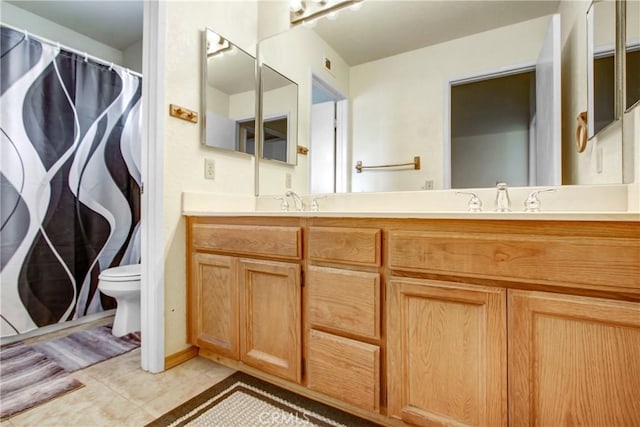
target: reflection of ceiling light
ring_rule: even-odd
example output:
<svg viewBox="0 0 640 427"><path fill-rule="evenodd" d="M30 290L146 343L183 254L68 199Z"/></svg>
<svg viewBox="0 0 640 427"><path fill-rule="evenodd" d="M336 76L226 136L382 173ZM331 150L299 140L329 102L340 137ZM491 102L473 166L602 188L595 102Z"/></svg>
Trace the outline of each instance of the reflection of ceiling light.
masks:
<svg viewBox="0 0 640 427"><path fill-rule="evenodd" d="M336 11L329 13L326 15L329 20L335 20L337 18L338 14L338 12Z"/></svg>
<svg viewBox="0 0 640 427"><path fill-rule="evenodd" d="M308 27L310 22L325 16L334 19L338 11L348 7L358 10L364 0L333 0L329 1L325 0L311 0L306 2L299 0L292 0L290 3L291 14L290 12L290 21L292 25L303 24Z"/></svg>
<svg viewBox="0 0 640 427"><path fill-rule="evenodd" d="M213 37L207 40L207 59L216 56L222 56L226 53L233 54L234 46L227 40L222 37L217 35L213 35Z"/></svg>

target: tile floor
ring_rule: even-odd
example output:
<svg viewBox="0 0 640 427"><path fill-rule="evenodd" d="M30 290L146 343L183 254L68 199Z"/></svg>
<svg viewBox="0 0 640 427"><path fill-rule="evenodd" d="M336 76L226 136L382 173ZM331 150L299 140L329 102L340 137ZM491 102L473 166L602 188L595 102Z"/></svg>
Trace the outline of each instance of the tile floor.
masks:
<svg viewBox="0 0 640 427"><path fill-rule="evenodd" d="M140 348L130 352L76 372L71 375L86 386L0 422L0 427L47 426L65 427L70 426L96 427L105 426L143 426L153 420L232 374L235 371L202 358L195 358L162 373L154 374L143 371L140 367ZM65 329L65 331L26 341L27 343L44 340L73 332Z"/></svg>

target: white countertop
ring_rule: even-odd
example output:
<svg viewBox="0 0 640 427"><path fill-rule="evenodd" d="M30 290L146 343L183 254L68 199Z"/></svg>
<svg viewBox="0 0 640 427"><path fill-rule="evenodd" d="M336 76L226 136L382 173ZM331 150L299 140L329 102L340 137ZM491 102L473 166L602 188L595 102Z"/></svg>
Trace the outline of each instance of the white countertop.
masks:
<svg viewBox="0 0 640 427"><path fill-rule="evenodd" d="M316 212L306 210L302 212L295 211L291 204L289 212L280 211L280 201L273 195L257 196L247 195L184 192L182 196L182 214L188 216L242 216L281 217L413 218L436 219L587 221L640 221L640 184L618 184L614 185L579 186L557 186L555 192L541 194L541 212L524 212L524 202L532 187L510 188L512 212L493 212L495 189L475 189L483 203L482 212L467 212L468 196L459 194L456 190L417 191L382 193L346 193L302 196L308 209L315 198L321 208Z"/></svg>
<svg viewBox="0 0 640 427"><path fill-rule="evenodd" d="M185 210L182 215L189 216L236 217L281 217L356 218L399 218L444 219L489 220L528 220L583 221L640 221L640 213L614 212L541 212L536 213L516 212L499 213L495 212L414 212L410 211L400 212L337 212L298 212L262 211L194 211Z"/></svg>

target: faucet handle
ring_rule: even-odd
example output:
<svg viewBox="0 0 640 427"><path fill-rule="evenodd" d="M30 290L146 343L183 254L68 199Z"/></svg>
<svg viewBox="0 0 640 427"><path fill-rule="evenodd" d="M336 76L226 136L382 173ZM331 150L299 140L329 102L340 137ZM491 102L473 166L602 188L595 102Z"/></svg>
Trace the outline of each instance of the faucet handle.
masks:
<svg viewBox="0 0 640 427"><path fill-rule="evenodd" d="M286 197L280 196L275 196L274 198L281 201L280 208L281 211L284 212L288 212L289 210L289 204Z"/></svg>
<svg viewBox="0 0 640 427"><path fill-rule="evenodd" d="M482 210L482 202L479 198L476 193L472 192L457 191L456 194L463 195L471 195L471 197L468 203L468 208L469 212L481 212Z"/></svg>
<svg viewBox="0 0 640 427"><path fill-rule="evenodd" d="M525 208L525 212L540 212L540 207L541 203L538 197L538 194L544 192L553 192L556 190L552 188L537 190L532 191L527 198L524 203Z"/></svg>
<svg viewBox="0 0 640 427"><path fill-rule="evenodd" d="M318 200L323 199L328 197L325 195L324 195L322 196L313 197L312 200L311 204L310 209L312 212L318 212L320 207L319 206Z"/></svg>

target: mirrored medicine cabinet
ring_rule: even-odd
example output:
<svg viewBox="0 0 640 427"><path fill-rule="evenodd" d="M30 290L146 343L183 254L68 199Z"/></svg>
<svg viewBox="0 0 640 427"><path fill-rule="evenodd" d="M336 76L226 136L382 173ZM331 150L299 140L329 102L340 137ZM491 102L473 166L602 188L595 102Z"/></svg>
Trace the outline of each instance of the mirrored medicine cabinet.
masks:
<svg viewBox="0 0 640 427"><path fill-rule="evenodd" d="M205 113L202 128L202 141L206 146L255 156L258 147L262 159L295 165L297 161L298 87L296 83L266 64L262 64L257 68L257 59L226 38L210 29L204 29L203 34L203 81L202 108ZM257 139L256 125L262 128L262 146L256 147ZM256 102L260 102L262 122L256 118ZM260 79L260 92L257 94L256 72Z"/></svg>

